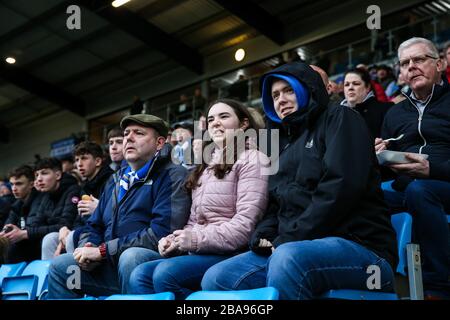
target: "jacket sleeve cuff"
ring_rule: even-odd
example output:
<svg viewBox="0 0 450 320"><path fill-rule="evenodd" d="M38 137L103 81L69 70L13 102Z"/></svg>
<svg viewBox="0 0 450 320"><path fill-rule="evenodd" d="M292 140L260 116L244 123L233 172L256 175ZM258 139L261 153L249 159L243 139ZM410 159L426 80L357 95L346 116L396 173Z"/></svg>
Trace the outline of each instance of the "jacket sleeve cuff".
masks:
<svg viewBox="0 0 450 320"><path fill-rule="evenodd" d="M198 236L196 231L191 231L191 250L189 251L196 252L198 249Z"/></svg>
<svg viewBox="0 0 450 320"><path fill-rule="evenodd" d="M35 237L35 236L32 231L30 227L26 227L25 229L27 232L28 238L29 240L33 240Z"/></svg>
<svg viewBox="0 0 450 320"><path fill-rule="evenodd" d="M106 248L106 252L107 256L115 256L117 253L118 252L118 248L119 238L118 238L105 242Z"/></svg>

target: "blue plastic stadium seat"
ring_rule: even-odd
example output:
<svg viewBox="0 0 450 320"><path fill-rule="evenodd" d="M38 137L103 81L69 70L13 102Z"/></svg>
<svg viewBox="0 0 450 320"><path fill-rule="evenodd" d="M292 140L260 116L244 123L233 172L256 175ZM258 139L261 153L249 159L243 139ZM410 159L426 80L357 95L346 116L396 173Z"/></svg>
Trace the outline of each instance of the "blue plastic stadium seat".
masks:
<svg viewBox="0 0 450 320"><path fill-rule="evenodd" d="M404 276L407 276L407 268L406 245L411 242L412 224L412 216L408 213L404 212L402 213L398 213L391 216L391 222L397 236L397 249L399 261L397 267L396 272Z"/></svg>
<svg viewBox="0 0 450 320"><path fill-rule="evenodd" d="M162 292L164 293L146 294L119 294L110 296L104 299L107 300L175 300L175 295L171 292Z"/></svg>
<svg viewBox="0 0 450 320"><path fill-rule="evenodd" d="M47 300L68 300L72 301L71 300L75 301L80 300L99 300L96 297L92 296L85 296L81 298L68 299L70 298L61 298L57 299L59 298L53 299L44 299Z"/></svg>
<svg viewBox="0 0 450 320"><path fill-rule="evenodd" d="M393 293L376 292L359 290L353 290L342 289L338 290L330 290L321 296L321 299L334 299L355 300L399 300L397 294Z"/></svg>
<svg viewBox="0 0 450 320"><path fill-rule="evenodd" d="M201 291L195 292L189 295L186 300L279 300L279 293L277 289L273 287L265 287L261 288L248 290L218 291Z"/></svg>
<svg viewBox="0 0 450 320"><path fill-rule="evenodd" d="M392 188L392 186L393 180L389 180L389 181L382 182L381 187L381 188L383 191L394 192L398 192Z"/></svg>
<svg viewBox="0 0 450 320"><path fill-rule="evenodd" d="M36 260L27 265L20 276L10 277L4 278L2 286L3 299L24 299L24 296L31 300L38 298L45 294L47 287L48 272L50 264L50 260Z"/></svg>
<svg viewBox="0 0 450 320"><path fill-rule="evenodd" d="M11 264L5 264L1 265L0 270L0 287L2 284L2 282L5 277L12 277L20 275L25 268L26 266L26 262L19 262L21 263Z"/></svg>
<svg viewBox="0 0 450 320"><path fill-rule="evenodd" d="M5 277L2 284L2 300L34 300L36 297L37 288L38 280L37 276L33 275L26 275L28 276L9 277Z"/></svg>
<svg viewBox="0 0 450 320"><path fill-rule="evenodd" d="M399 262L397 266L396 272L404 276L407 276L407 263L406 248L407 244L411 242L412 218L410 214L403 212L391 216L391 222L397 236L397 246ZM388 293L376 291L372 291L341 289L336 290L330 290L321 295L320 299L335 299L358 300L397 300L400 298L394 293Z"/></svg>

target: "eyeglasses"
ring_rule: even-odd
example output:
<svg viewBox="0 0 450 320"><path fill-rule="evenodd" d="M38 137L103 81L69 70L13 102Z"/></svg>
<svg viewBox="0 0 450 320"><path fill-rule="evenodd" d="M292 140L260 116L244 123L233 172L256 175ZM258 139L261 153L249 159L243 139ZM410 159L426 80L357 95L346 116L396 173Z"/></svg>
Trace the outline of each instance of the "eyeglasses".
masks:
<svg viewBox="0 0 450 320"><path fill-rule="evenodd" d="M401 69L406 69L409 67L410 63L411 60L413 64L414 65L418 66L423 64L429 59L439 59L438 57L434 57L429 55L420 55L422 56L411 57L408 59L400 60L398 63Z"/></svg>

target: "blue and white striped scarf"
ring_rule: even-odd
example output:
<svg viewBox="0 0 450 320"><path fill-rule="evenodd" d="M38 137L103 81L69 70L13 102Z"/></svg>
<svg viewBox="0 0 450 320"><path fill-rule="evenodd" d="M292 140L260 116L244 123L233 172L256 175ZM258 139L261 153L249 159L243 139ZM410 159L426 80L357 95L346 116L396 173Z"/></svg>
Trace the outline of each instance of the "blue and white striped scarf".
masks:
<svg viewBox="0 0 450 320"><path fill-rule="evenodd" d="M160 152L157 152L153 158L146 163L143 167L136 171L133 171L129 165L125 170L121 178L119 184L119 188L118 201L120 201L135 182L144 179L147 175L151 167L153 162L156 158Z"/></svg>

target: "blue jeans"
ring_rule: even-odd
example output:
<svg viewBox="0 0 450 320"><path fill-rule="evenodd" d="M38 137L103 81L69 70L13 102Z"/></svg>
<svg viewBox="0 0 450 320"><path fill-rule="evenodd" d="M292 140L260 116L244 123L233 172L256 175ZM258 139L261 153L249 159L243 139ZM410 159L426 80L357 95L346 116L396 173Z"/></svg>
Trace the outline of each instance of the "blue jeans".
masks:
<svg viewBox="0 0 450 320"><path fill-rule="evenodd" d="M131 273L139 264L155 259L161 258L160 254L149 249L134 247L126 250L122 253L119 259L118 267L111 265L108 261L104 261L96 268L89 272L80 270L81 280L79 289L71 289L68 287L67 280L71 281L70 276L73 276L74 272L68 272L69 266L78 266L72 254L64 254L53 259L49 271L49 293L48 295L49 299L66 299L79 298L86 294L94 296L107 296L127 291L127 287Z"/></svg>
<svg viewBox="0 0 450 320"><path fill-rule="evenodd" d="M119 270L119 278L121 286L121 293L126 294L129 290L129 280L132 273L135 268L144 263L153 260L162 259L159 253L155 251L149 249L137 247L133 247L124 251L120 256L118 268Z"/></svg>
<svg viewBox="0 0 450 320"><path fill-rule="evenodd" d="M422 266L424 289L450 292L450 285L449 281L450 269L450 261L449 228L446 215L450 213L450 182L435 180L425 180L417 179L410 183L404 192L397 192L387 188L383 188L385 199L389 207L396 209L401 209L406 210L413 216L413 242L418 243L420 247L421 256L423 265Z"/></svg>
<svg viewBox="0 0 450 320"><path fill-rule="evenodd" d="M163 292L169 291L174 293L177 299L184 299L191 293L200 289L200 284L203 276L207 269L213 265L230 257L221 255L185 255L171 258L153 261L142 264L135 269L131 275L129 286L130 291L127 293L139 294L143 294Z"/></svg>
<svg viewBox="0 0 450 320"><path fill-rule="evenodd" d="M312 299L331 289L347 289L368 290L367 283L371 273L367 273L368 266L375 265L380 268L380 291L393 291L394 273L388 262L371 251L356 243L342 238L334 237L328 237L309 241L296 241L279 245L270 257L262 256L252 252L247 252L231 258L213 266L205 273L201 285L203 290L236 290L251 289L268 286L274 287L280 291L280 299L287 300L303 300Z"/></svg>
<svg viewBox="0 0 450 320"><path fill-rule="evenodd" d="M116 294L120 293L119 282L116 268L106 261L104 261L98 266L90 272L83 271L79 269L76 262L73 257L73 254L64 254L54 258L50 266L48 280L48 299L73 299L80 298L87 294L94 296L102 296ZM79 280L74 279L79 271L81 276L79 282L80 286L74 288L74 284ZM76 271L70 268L76 268Z"/></svg>

